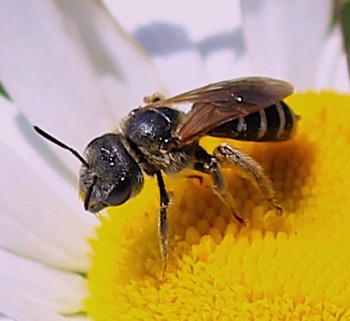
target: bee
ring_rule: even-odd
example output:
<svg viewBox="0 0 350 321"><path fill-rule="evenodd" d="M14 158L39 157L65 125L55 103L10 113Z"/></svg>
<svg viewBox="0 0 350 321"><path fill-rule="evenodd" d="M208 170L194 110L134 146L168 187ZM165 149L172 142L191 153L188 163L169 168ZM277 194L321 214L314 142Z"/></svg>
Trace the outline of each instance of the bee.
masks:
<svg viewBox="0 0 350 321"><path fill-rule="evenodd" d="M270 78L249 77L215 83L169 98L155 96L148 99L146 105L132 110L122 122L119 130L94 139L88 144L82 157L77 151L63 143L36 126L33 127L40 135L59 146L70 151L82 163L79 175L79 186L85 210L96 213L107 207L120 205L136 195L143 189L144 174L156 177L160 196L160 206L158 227L161 253L164 259L168 260L168 237L167 210L170 200L163 177L163 173L171 175L190 168L210 176L213 184L213 190L232 211L233 215L240 224L245 224L245 220L236 211L232 197L226 188L221 166L228 164L238 169L257 188L276 211L281 213L282 209L277 201L272 183L260 165L252 158L240 150L226 143L219 144L210 155L199 143L202 136L221 137L238 140L261 142L275 142L288 140L293 134L298 118L282 99L293 93L293 87L287 82ZM174 107L182 104L190 104L191 108L188 114Z"/></svg>

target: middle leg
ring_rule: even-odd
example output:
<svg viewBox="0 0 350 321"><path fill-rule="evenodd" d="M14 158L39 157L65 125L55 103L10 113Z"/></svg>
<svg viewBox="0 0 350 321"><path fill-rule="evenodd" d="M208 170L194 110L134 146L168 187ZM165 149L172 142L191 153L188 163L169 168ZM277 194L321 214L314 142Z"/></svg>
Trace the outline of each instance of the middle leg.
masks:
<svg viewBox="0 0 350 321"><path fill-rule="evenodd" d="M238 212L236 209L236 201L232 198L231 194L227 192L226 184L218 161L215 157L209 154L204 150L200 149L196 154L196 162L194 165L194 169L199 171L210 175L212 179L213 185L213 189L227 207L231 209L233 214L236 219L240 224L245 225L245 222L243 218L239 216Z"/></svg>

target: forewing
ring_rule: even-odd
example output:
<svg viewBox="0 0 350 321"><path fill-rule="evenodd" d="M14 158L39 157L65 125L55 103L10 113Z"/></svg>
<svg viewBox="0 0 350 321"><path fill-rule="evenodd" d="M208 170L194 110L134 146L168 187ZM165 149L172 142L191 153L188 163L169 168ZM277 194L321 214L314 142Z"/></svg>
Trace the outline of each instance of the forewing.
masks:
<svg viewBox="0 0 350 321"><path fill-rule="evenodd" d="M165 106L171 106L183 103L192 103L193 107L184 117L173 134L177 139L180 145L184 145L204 135L212 129L226 122L257 112L282 100L293 92L293 87L288 83L284 81L269 78L251 77L216 83L167 99L158 102L150 105L150 107Z"/></svg>

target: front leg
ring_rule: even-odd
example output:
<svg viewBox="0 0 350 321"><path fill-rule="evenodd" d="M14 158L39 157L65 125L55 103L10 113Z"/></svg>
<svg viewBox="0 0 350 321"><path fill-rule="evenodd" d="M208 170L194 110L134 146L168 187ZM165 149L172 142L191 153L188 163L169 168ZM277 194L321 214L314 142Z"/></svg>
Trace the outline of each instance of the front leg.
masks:
<svg viewBox="0 0 350 321"><path fill-rule="evenodd" d="M221 163L227 162L234 166L238 169L241 176L247 179L259 190L270 203L272 208L276 209L279 214L283 213L282 212L282 208L277 201L275 194L276 194L271 181L265 173L263 169L256 161L246 154L238 149L231 146L225 143L223 143L217 147L214 151L214 155L217 160Z"/></svg>
<svg viewBox="0 0 350 321"><path fill-rule="evenodd" d="M167 220L167 209L170 201L169 196L166 190L164 180L162 176L161 171L157 171L156 173L157 179L160 195L160 211L158 227L161 253L166 265L168 258L168 238L167 233L168 235Z"/></svg>

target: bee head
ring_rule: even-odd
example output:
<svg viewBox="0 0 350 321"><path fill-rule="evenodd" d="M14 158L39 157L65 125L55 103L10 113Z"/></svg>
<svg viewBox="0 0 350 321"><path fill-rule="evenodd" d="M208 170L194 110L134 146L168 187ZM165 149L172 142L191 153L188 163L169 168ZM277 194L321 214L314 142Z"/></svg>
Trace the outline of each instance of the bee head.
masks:
<svg viewBox="0 0 350 321"><path fill-rule="evenodd" d="M80 176L79 180L80 192L84 202L84 208L90 212L95 213L106 207L121 205L140 191L143 184L143 176L140 168L135 160L134 160L125 147L120 136L116 134L107 134L93 140L86 148L84 154L84 158L88 164L82 164L80 171Z"/></svg>
<svg viewBox="0 0 350 321"><path fill-rule="evenodd" d="M97 138L90 142L86 148L83 157L77 151L58 140L38 127L34 126L35 131L42 136L62 148L70 151L82 164L79 177L79 193L84 203L85 210L96 213L107 207L121 205L140 191L143 185L143 176L139 165L129 153L123 143L122 136L115 134L107 134Z"/></svg>

